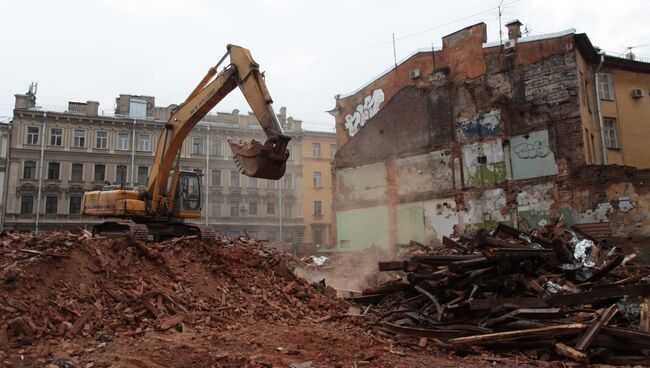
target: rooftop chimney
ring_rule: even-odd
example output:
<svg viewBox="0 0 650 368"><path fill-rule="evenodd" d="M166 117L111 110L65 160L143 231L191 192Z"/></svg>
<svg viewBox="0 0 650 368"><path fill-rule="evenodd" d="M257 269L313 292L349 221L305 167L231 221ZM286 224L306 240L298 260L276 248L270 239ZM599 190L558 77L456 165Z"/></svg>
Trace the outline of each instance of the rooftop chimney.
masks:
<svg viewBox="0 0 650 368"><path fill-rule="evenodd" d="M521 37L522 35L521 30L520 28L522 24L519 20L516 19L506 24L506 26L508 29L508 39L515 40Z"/></svg>

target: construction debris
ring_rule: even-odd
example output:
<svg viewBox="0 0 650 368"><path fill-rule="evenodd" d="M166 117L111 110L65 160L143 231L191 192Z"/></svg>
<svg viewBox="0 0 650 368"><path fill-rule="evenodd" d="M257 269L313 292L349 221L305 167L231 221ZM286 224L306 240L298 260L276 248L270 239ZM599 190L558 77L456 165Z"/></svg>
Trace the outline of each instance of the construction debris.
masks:
<svg viewBox="0 0 650 368"><path fill-rule="evenodd" d="M480 352L479 346L500 352L517 351L531 359L568 359L583 363L638 364L643 361L650 362L650 334L647 330L647 299L650 295L650 268L633 262L618 249L590 239L586 239L562 226L550 226L527 233L500 223L492 232L480 231L472 238L459 239L443 238L443 248L425 255L414 256L405 261L386 260L378 263L379 271L401 270L404 274L400 278L365 290L362 296L348 299L368 307L367 317L373 316L371 324L375 332L389 336L436 339L441 344L463 353ZM636 306L637 313L619 312L620 305L629 310L629 304Z"/></svg>

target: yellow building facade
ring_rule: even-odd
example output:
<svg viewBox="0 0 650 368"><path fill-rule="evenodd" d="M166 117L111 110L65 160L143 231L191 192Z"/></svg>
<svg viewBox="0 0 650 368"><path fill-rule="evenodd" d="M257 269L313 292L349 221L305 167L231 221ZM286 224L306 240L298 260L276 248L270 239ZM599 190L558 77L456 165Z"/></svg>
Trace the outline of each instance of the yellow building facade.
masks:
<svg viewBox="0 0 650 368"><path fill-rule="evenodd" d="M650 168L650 63L645 60L633 60L629 58L605 56L602 68L598 74L598 92L601 108L603 135L602 139L606 148L607 164L615 164L632 166L638 168Z"/></svg>
<svg viewBox="0 0 650 368"><path fill-rule="evenodd" d="M303 210L305 230L304 239L304 244L315 246L326 246L330 244L330 230L333 221L332 204L332 187L331 164L336 152L336 137L334 133L310 131L303 131L302 149L303 171L302 191L303 195Z"/></svg>

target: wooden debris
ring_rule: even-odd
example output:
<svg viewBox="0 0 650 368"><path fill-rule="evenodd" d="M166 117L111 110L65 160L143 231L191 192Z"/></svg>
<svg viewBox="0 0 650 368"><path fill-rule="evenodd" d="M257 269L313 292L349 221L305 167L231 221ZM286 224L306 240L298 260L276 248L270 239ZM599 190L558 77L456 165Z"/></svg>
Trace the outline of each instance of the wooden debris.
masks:
<svg viewBox="0 0 650 368"><path fill-rule="evenodd" d="M645 298L643 302L640 306L640 327L641 331L650 333L650 298Z"/></svg>
<svg viewBox="0 0 650 368"><path fill-rule="evenodd" d="M191 325L191 318L185 313L180 312L174 315L164 320L160 323L159 328L164 331L169 329L181 323L182 322L190 323Z"/></svg>
<svg viewBox="0 0 650 368"><path fill-rule="evenodd" d="M560 355L568 358L574 361L585 364L589 364L589 358L586 354L571 347L562 343L558 342L555 346L556 353Z"/></svg>
<svg viewBox="0 0 650 368"><path fill-rule="evenodd" d="M614 304L602 312L597 319L592 322L589 326L587 330L579 339L576 345L576 349L580 351L585 351L589 347L593 340L598 334L603 327L609 322L618 311L618 308L616 304Z"/></svg>
<svg viewBox="0 0 650 368"><path fill-rule="evenodd" d="M23 249L18 249L18 251L31 254L47 256L58 257L67 257L67 255L62 253L53 252L47 251L40 251L29 249L21 248Z"/></svg>
<svg viewBox="0 0 650 368"><path fill-rule="evenodd" d="M90 318L95 311L95 306L90 305L81 316L74 323L68 332L67 331L66 337L71 338L78 334Z"/></svg>
<svg viewBox="0 0 650 368"><path fill-rule="evenodd" d="M472 344L479 345L492 344L504 341L512 341L521 338L527 338L551 336L572 335L579 333L587 327L586 325L579 323L573 323L575 324L558 325L539 328L527 329L515 331L510 331L455 338L448 341L451 345L468 345Z"/></svg>

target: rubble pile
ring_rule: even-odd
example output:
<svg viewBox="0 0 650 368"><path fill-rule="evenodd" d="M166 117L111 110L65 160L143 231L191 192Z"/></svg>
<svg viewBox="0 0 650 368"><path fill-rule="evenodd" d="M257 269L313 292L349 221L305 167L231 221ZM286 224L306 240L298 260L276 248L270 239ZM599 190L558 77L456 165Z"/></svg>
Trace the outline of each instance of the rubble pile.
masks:
<svg viewBox="0 0 650 368"><path fill-rule="evenodd" d="M425 345L427 340L452 348L461 354L478 353L486 348L506 355L521 356L536 360L567 359L584 363L603 362L613 364L648 364L650 360L650 318L647 313L650 302L650 269L633 261L633 255L625 256L616 248L559 226L536 229L531 233L525 233L501 223L492 232L480 231L473 238L443 239L444 248L430 254L413 256L409 260L379 262L379 271L405 271L404 277L365 290L361 296L348 298L363 306L360 313L372 319L373 329L381 335L419 338Z"/></svg>
<svg viewBox="0 0 650 368"><path fill-rule="evenodd" d="M3 232L0 237L0 351L34 347L40 342L51 347L59 341L77 338L98 341L111 341L119 337L136 337L152 331L183 330L196 325L225 329L234 329L248 322L270 322L318 319L328 315L343 314L347 309L347 302L334 298L335 290L321 285L313 286L293 274L289 266L290 257L248 237L236 239L223 237L210 241L200 241L190 235L158 243L145 243L129 238L119 239L93 238L87 231L75 232L54 232L37 235Z"/></svg>

